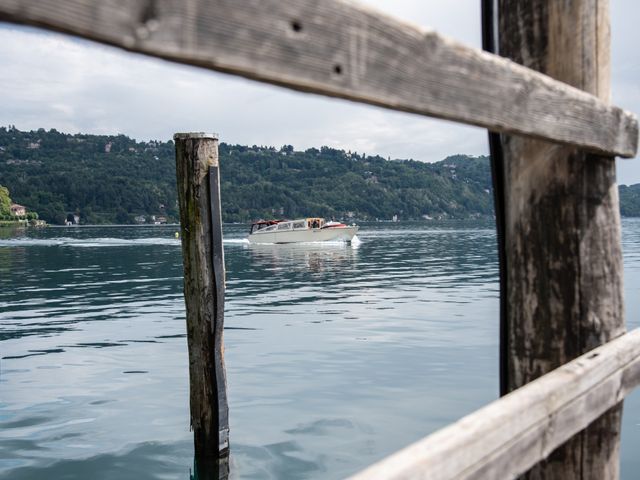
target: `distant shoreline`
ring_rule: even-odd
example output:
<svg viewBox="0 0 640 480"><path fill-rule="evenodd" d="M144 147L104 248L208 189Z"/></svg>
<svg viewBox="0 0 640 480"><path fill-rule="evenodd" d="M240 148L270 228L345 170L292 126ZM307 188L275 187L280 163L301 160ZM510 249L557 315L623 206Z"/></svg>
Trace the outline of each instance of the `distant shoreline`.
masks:
<svg viewBox="0 0 640 480"><path fill-rule="evenodd" d="M357 224L391 224L395 223L399 224L416 223L427 224L444 223L467 222L494 222L495 219L487 217L479 218L455 218L424 220L399 220L395 222L388 220L378 221L372 220L358 221ZM103 228L128 227L126 228L159 227L180 227L180 223L168 223L166 224L89 224L69 225L47 224L47 228L65 229L82 228L92 228L96 227ZM252 222L223 222L223 225L250 225ZM622 219L639 219L640 216L621 216ZM0 227L5 225L0 224Z"/></svg>
<svg viewBox="0 0 640 480"><path fill-rule="evenodd" d="M50 228L71 229L75 228L98 227L171 227L169 226L179 227L181 224L169 223L164 224L83 224L69 225L49 224L46 226Z"/></svg>

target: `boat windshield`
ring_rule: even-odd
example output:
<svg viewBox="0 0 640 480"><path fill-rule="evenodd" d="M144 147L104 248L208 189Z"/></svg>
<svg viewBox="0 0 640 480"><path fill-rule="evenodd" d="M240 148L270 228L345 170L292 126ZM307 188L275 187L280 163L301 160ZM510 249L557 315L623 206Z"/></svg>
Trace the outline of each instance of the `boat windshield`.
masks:
<svg viewBox="0 0 640 480"><path fill-rule="evenodd" d="M266 229L272 230L274 229L276 225L282 221L280 220L270 220L268 221L260 221L252 223L250 230L250 234ZM274 228L268 228L270 227L274 227Z"/></svg>

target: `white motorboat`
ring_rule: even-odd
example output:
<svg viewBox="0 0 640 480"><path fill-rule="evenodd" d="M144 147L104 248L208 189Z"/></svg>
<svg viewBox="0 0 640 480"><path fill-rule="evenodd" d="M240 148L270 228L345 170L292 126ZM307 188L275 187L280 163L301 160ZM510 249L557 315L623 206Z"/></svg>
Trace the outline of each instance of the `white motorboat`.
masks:
<svg viewBox="0 0 640 480"><path fill-rule="evenodd" d="M272 244L279 243L322 242L329 241L339 241L350 242L357 232L359 227L354 224L349 226L339 222L331 221L327 222L322 218L304 218L295 220L273 220L256 222L252 224L248 239L250 243L268 243Z"/></svg>

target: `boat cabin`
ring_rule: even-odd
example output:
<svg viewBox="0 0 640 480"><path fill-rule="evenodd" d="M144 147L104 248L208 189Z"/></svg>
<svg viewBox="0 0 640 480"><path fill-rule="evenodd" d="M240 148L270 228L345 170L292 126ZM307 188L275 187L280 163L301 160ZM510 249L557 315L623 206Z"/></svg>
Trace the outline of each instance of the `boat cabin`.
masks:
<svg viewBox="0 0 640 480"><path fill-rule="evenodd" d="M325 219L323 218L307 218L306 220L308 228L323 228L325 223Z"/></svg>
<svg viewBox="0 0 640 480"><path fill-rule="evenodd" d="M271 232L287 230L297 230L320 229L325 227L325 219L313 217L314 218L309 218L294 220L271 220L254 222L251 226L250 233L251 234L258 232Z"/></svg>

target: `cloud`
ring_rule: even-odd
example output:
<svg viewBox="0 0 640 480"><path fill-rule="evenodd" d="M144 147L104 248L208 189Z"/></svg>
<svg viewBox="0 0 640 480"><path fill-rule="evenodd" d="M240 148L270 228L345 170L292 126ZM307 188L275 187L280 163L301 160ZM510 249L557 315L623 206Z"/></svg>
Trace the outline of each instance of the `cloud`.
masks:
<svg viewBox="0 0 640 480"><path fill-rule="evenodd" d="M124 133L138 139L168 139L177 131L215 131L225 142L276 146L291 144L298 149L324 145L388 157L435 161L454 153L487 154L486 132L481 129L345 101L295 92L238 78L154 59L66 36L23 27L3 26L0 30L0 86L4 94L0 125L14 124L20 129L55 128L62 131L104 134ZM478 0L427 2L415 0L369 0L367 4L398 17L429 27L472 46L480 47L480 14ZM612 4L613 83L615 102L631 110L640 111L640 94L637 87L640 62L634 48L638 34L633 20L639 7L630 1L614 0ZM625 162L618 172L621 182L640 182L640 167L633 162Z"/></svg>
<svg viewBox="0 0 640 480"><path fill-rule="evenodd" d="M14 124L20 129L51 128L69 132L124 133L139 139L169 139L175 131L207 130L219 133L224 142L269 145L291 144L300 149L323 145L397 158L412 158L428 161L439 160L451 153L483 154L487 152L485 131L404 113L398 113L346 101L304 94L120 51L112 48L56 34L28 28L0 28L0 64L11 67L0 70L0 88L11 93L0 114L0 124ZM448 9L442 4L428 10L412 1L388 2L374 2L377 8L392 8L403 18L441 20ZM467 20L462 22L463 30L470 37L479 37L479 27Z"/></svg>

